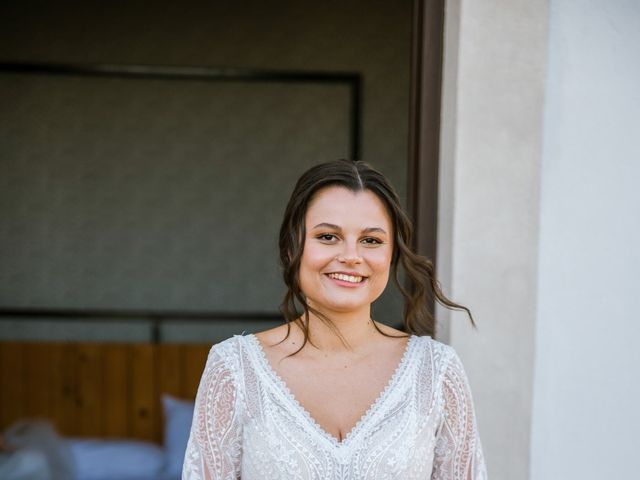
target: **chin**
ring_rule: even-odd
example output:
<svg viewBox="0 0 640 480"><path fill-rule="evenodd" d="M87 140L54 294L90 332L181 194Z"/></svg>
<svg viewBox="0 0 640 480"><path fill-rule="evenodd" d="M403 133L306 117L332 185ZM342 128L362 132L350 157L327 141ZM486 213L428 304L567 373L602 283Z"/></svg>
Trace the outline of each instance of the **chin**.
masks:
<svg viewBox="0 0 640 480"><path fill-rule="evenodd" d="M321 309L325 311L339 313L349 313L359 311L370 306L369 302L365 304L361 303L344 303L320 304Z"/></svg>

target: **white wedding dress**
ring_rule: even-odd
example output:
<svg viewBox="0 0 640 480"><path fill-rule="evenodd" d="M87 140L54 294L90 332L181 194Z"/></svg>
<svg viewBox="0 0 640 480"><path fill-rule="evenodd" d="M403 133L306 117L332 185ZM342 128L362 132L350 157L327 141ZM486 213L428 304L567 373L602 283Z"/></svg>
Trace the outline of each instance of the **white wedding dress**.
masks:
<svg viewBox="0 0 640 480"><path fill-rule="evenodd" d="M460 360L452 348L425 336L411 336L402 359L384 390L343 441L339 441L321 428L298 402L271 366L257 338L252 334L235 336L216 345L211 349L197 394L194 416L183 469L182 480L276 480L413 480L484 480L487 476L469 386Z"/></svg>

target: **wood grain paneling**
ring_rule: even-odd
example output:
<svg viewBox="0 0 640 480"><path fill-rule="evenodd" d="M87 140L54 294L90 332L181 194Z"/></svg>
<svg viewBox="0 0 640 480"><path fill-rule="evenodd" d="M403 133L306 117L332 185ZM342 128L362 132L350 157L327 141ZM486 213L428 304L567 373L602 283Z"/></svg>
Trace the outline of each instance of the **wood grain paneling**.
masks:
<svg viewBox="0 0 640 480"><path fill-rule="evenodd" d="M188 348L183 347L184 363L184 377L182 397L187 398L195 398L201 377L203 372L210 347L206 346L192 346Z"/></svg>
<svg viewBox="0 0 640 480"><path fill-rule="evenodd" d="M50 358L52 350L48 344L33 343L35 344L25 344L22 348L23 351L22 356L24 364L24 384L23 398L25 410L30 416L48 418L51 413L51 399L53 395L51 388L51 371ZM36 395L29 394L24 395L25 392L41 392Z"/></svg>
<svg viewBox="0 0 640 480"><path fill-rule="evenodd" d="M58 408L59 419L59 430L69 435L80 435L81 431L78 422L76 422L76 413L78 408L77 387L77 344L58 344L60 351L60 366L61 384Z"/></svg>
<svg viewBox="0 0 640 480"><path fill-rule="evenodd" d="M161 394L169 394L176 397L182 396L183 388L182 384L183 376L181 373L184 369L183 354L183 345L176 345L168 344L158 346L159 389Z"/></svg>
<svg viewBox="0 0 640 480"><path fill-rule="evenodd" d="M39 417L51 420L59 432L68 436L83 436L107 438L130 438L161 442L163 418L160 399L163 392L181 398L194 399L206 360L210 345L105 344L95 343L56 343L0 342L0 430L19 419Z"/></svg>
<svg viewBox="0 0 640 480"><path fill-rule="evenodd" d="M128 377L126 373L130 362L129 358L130 350L128 346L123 344L115 344L104 348L103 357L103 392L104 404L102 430L102 437L125 438L130 436L128 416L128 411L130 400L130 391Z"/></svg>
<svg viewBox="0 0 640 480"><path fill-rule="evenodd" d="M159 402L157 388L156 375L154 366L155 350L152 345L138 344L131 346L131 361L129 369L132 407L130 411L130 423L133 437L148 440L156 440L159 436L159 426L154 420L159 412L158 406Z"/></svg>
<svg viewBox="0 0 640 480"><path fill-rule="evenodd" d="M104 381L102 355L104 348L94 343L83 343L77 345L77 370L76 403L77 409L75 414L80 436L88 436L96 432L102 433L102 418L106 407L102 402Z"/></svg>
<svg viewBox="0 0 640 480"><path fill-rule="evenodd" d="M24 376L23 367L23 344L3 344L0 350L1 392L0 413L3 423L5 424L26 414L24 402L24 389L27 387L23 381Z"/></svg>
<svg viewBox="0 0 640 480"><path fill-rule="evenodd" d="M64 351L59 345L49 344L48 348L49 352L48 359L48 365L44 368L48 371L49 379L49 414L48 418L52 420L56 429L61 431L65 428L62 424L63 414L65 410L65 403L72 402L72 391L65 392L65 383L71 385L70 381L64 379L67 373L63 366L63 357Z"/></svg>

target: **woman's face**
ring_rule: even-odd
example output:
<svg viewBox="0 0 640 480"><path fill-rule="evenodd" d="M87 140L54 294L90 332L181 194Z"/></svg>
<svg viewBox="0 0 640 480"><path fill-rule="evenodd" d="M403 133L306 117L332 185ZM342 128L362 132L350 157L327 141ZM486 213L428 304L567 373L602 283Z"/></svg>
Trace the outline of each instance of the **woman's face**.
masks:
<svg viewBox="0 0 640 480"><path fill-rule="evenodd" d="M324 313L339 312L360 312L369 316L371 303L381 295L387 285L393 249L393 234L391 220L381 200L371 191L354 192L342 187L326 187L315 194L308 207L305 219L306 236L300 267L300 287L310 305Z"/></svg>

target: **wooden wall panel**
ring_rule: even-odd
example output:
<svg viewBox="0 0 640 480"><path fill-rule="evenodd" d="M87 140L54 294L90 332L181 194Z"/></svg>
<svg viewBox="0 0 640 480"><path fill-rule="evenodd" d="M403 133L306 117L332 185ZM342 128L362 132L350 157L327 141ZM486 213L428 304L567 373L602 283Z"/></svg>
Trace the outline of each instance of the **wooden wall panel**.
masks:
<svg viewBox="0 0 640 480"><path fill-rule="evenodd" d="M76 393L76 403L78 407L77 418L80 430L80 435L90 435L95 432L102 434L102 427L101 414L103 411L102 398L103 400L102 355L102 349L100 345L93 343L82 343L78 345L77 355L78 361L78 389Z"/></svg>
<svg viewBox="0 0 640 480"><path fill-rule="evenodd" d="M0 385L1 391L0 414L4 427L10 424L14 421L25 416L24 391L26 385L24 381L25 374L24 370L23 353L23 344L3 344L0 350L0 376L2 384Z"/></svg>
<svg viewBox="0 0 640 480"><path fill-rule="evenodd" d="M76 414L78 406L77 387L77 345L73 344L65 345L60 343L61 353L60 363L61 367L61 377L62 385L59 405L60 431L68 435L80 435L81 431L76 420Z"/></svg>
<svg viewBox="0 0 640 480"><path fill-rule="evenodd" d="M185 376L183 384L182 398L195 398L199 384L205 365L210 346L198 346L183 346L184 364L184 369L183 371Z"/></svg>
<svg viewBox="0 0 640 480"><path fill-rule="evenodd" d="M50 417L52 400L53 395L51 381L51 369L50 358L53 348L49 345L40 343L24 344L22 356L24 363L24 382L23 399L25 411L25 415L34 418L46 418Z"/></svg>
<svg viewBox="0 0 640 480"><path fill-rule="evenodd" d="M94 343L80 343L77 348L77 364L76 407L77 405L76 416L80 435L89 436L98 432L102 435L103 389L103 380L102 347Z"/></svg>
<svg viewBox="0 0 640 480"><path fill-rule="evenodd" d="M155 362L155 350L152 345L142 344L131 345L131 362L129 368L129 382L131 390L131 404L130 417L131 433L133 437L151 441L156 441L160 436L160 427L154 420L159 416L159 399L157 395L157 389L156 374L154 370Z"/></svg>
<svg viewBox="0 0 640 480"><path fill-rule="evenodd" d="M115 344L104 347L103 356L103 402L102 435L108 438L125 438L130 436L128 414L131 392L127 373L130 363L130 347L124 344Z"/></svg>
<svg viewBox="0 0 640 480"><path fill-rule="evenodd" d="M160 395L165 394L169 394L175 397L182 397L183 393L183 381L184 361L183 349L182 345L166 344L158 346L158 367L159 391Z"/></svg>
<svg viewBox="0 0 640 480"><path fill-rule="evenodd" d="M160 398L163 392L179 398L194 399L211 345L180 345L0 342L0 431L18 419L44 417L52 421L60 433L67 436L86 436L108 438L131 438L162 442L163 423Z"/></svg>
<svg viewBox="0 0 640 480"><path fill-rule="evenodd" d="M48 360L49 389L50 395L49 417L54 423L55 428L59 431L64 431L65 426L62 419L64 418L63 412L69 409L67 405L74 406L73 392L71 391L71 387L67 387L68 391L65 390L65 384L71 385L70 378L65 376L68 374L63 365L63 358L64 350L60 344L48 344L49 351Z"/></svg>

